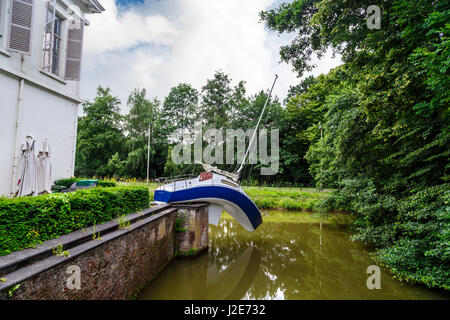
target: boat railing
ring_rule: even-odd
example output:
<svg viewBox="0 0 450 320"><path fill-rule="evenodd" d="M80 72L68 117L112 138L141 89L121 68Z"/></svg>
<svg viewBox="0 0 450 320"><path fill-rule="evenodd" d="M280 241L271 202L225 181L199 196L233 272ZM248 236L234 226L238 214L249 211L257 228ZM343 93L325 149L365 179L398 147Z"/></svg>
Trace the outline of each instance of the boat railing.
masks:
<svg viewBox="0 0 450 320"><path fill-rule="evenodd" d="M194 175L190 174L188 175L183 175L172 177L160 177L156 179L156 182L159 183L171 183L177 181L183 180L190 179L194 177Z"/></svg>
<svg viewBox="0 0 450 320"><path fill-rule="evenodd" d="M182 187L187 188L187 183L186 181L195 177L197 177L192 174L187 174L189 175L183 175L168 177L161 177L156 179L156 180L158 187L161 186L165 187L166 185L171 184L173 183L174 187L174 192L177 188ZM181 182L184 181L184 183L181 183L177 185L177 182Z"/></svg>

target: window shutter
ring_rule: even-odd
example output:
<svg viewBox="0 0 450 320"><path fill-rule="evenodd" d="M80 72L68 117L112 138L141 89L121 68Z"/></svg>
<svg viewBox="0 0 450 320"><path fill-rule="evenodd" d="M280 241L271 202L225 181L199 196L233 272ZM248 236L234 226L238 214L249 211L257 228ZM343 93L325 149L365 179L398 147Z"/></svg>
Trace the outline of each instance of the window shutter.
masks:
<svg viewBox="0 0 450 320"><path fill-rule="evenodd" d="M21 53L31 55L32 28L33 8L34 0L11 0L11 15L10 19L9 40L9 50Z"/></svg>
<svg viewBox="0 0 450 320"><path fill-rule="evenodd" d="M84 23L82 22L77 25L77 28L69 27L66 59L65 74L65 79L70 80L80 80L81 66L82 49L83 41Z"/></svg>

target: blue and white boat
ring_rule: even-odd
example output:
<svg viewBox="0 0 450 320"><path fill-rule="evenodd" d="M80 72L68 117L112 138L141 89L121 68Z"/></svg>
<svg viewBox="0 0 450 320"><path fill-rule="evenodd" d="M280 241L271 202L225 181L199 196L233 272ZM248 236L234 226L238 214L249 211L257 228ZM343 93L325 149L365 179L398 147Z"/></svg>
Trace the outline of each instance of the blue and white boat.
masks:
<svg viewBox="0 0 450 320"><path fill-rule="evenodd" d="M207 164L202 164L205 171L200 174L197 178L180 180L171 182L164 185L155 190L154 197L155 202L169 203L202 202L206 202L210 203L209 210L209 223L217 225L220 219L222 212L226 211L248 231L253 231L262 223L262 219L260 211L251 199L246 194L238 183L239 177L250 149L254 141L255 136L278 76L276 76L271 89L264 106L240 166L236 171L232 173L224 171Z"/></svg>
<svg viewBox="0 0 450 320"><path fill-rule="evenodd" d="M198 202L206 202L210 203L209 210L209 223L217 225L220 219L222 212L226 211L248 231L254 231L262 222L261 214L258 208L242 189L240 185L223 175L213 172L202 172L198 178L176 181L164 185L155 190L154 197L154 202L173 203Z"/></svg>

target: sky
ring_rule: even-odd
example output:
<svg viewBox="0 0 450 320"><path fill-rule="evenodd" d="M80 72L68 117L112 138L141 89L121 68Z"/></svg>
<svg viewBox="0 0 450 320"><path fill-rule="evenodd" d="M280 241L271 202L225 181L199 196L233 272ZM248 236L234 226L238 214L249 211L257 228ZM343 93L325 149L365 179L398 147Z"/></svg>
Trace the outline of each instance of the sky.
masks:
<svg viewBox="0 0 450 320"><path fill-rule="evenodd" d="M251 95L271 87L275 74L279 76L274 92L280 99L284 99L291 85L298 84L300 80L289 64L280 63L279 50L280 46L290 43L294 34L280 35L267 29L259 18L259 12L276 6L283 0L109 0L99 0L105 10L100 14L92 14L87 17L90 24L85 30L80 94L83 99L92 100L99 85L111 88L112 94L122 100L122 111L127 112L126 101L128 96L134 88L145 88L149 97L158 97L161 101L169 93L170 89L181 83L188 83L198 90L213 76L216 70L221 70L231 76L233 86L243 79L246 83L247 93ZM332 68L342 63L339 57L332 59L331 52L318 63L318 67L309 74L317 75L328 72Z"/></svg>

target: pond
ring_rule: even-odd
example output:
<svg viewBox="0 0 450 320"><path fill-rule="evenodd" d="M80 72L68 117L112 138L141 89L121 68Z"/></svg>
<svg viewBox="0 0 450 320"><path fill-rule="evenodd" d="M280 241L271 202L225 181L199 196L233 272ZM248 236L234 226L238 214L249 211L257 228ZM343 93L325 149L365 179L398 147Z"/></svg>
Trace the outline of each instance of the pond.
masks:
<svg viewBox="0 0 450 320"><path fill-rule="evenodd" d="M375 263L361 244L349 241L350 233L344 229L324 223L286 222L265 222L254 232L247 232L233 219L221 219L218 227L210 225L210 246L208 251L193 259L176 259L146 288L142 291L139 299L360 299L449 299L448 295L440 291L430 289L396 280L385 270L381 269L381 289L369 290L366 283L369 276L366 269ZM291 215L296 213L285 213Z"/></svg>

